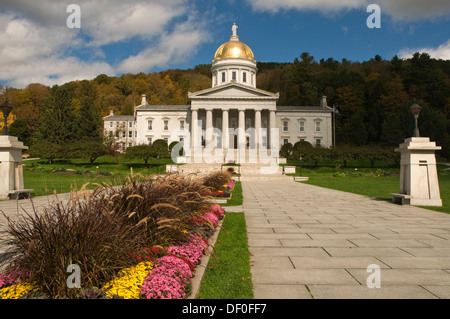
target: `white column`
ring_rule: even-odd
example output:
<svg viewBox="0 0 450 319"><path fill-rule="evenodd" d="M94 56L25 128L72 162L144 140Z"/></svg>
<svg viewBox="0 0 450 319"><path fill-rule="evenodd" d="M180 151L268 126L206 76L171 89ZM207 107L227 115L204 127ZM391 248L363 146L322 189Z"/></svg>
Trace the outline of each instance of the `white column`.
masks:
<svg viewBox="0 0 450 319"><path fill-rule="evenodd" d="M228 144L229 138L229 115L228 110L223 110L222 113L222 147L225 153L226 151L227 153L229 146L229 142Z"/></svg>
<svg viewBox="0 0 450 319"><path fill-rule="evenodd" d="M200 141L201 133L201 127L199 126L198 119L198 110L191 110L191 147L191 162L197 163L201 163L202 162L202 158L201 139Z"/></svg>
<svg viewBox="0 0 450 319"><path fill-rule="evenodd" d="M243 163L245 160L245 154L246 152L245 147L246 143L245 130L245 110L239 110L238 134L238 146L239 162Z"/></svg>
<svg viewBox="0 0 450 319"><path fill-rule="evenodd" d="M261 131L261 110L255 110L255 148L258 149L259 149L260 143L262 141L261 138L260 129Z"/></svg>
<svg viewBox="0 0 450 319"><path fill-rule="evenodd" d="M275 140L277 138L274 136L272 136L272 130L276 128L276 121L275 110L271 110L270 113L270 120L269 118L270 126L269 132L270 136L270 145L269 143L271 149L276 148L273 146L280 142Z"/></svg>
<svg viewBox="0 0 450 319"><path fill-rule="evenodd" d="M209 138L206 139L205 144L205 145L209 144L212 140L211 141L212 136L212 132L211 131L213 127L212 112L212 110L208 109L210 110L206 110L206 129L209 133Z"/></svg>

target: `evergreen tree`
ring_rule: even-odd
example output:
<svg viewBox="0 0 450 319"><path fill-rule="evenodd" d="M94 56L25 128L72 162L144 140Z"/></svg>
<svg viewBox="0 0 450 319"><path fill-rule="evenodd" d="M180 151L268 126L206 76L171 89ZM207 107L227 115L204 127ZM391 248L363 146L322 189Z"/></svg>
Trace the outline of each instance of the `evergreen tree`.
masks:
<svg viewBox="0 0 450 319"><path fill-rule="evenodd" d="M56 85L51 88L50 95L44 102L44 109L39 122L39 126L37 134L37 142L47 142L62 145L66 145L74 141L78 138L75 132L75 127L76 119L73 108L71 104L72 99L67 89Z"/></svg>

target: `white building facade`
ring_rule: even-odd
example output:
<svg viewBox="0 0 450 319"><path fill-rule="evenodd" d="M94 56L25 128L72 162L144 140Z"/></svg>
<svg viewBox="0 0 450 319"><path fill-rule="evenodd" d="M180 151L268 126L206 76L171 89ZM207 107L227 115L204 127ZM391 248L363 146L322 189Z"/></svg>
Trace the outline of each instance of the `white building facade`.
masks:
<svg viewBox="0 0 450 319"><path fill-rule="evenodd" d="M121 148L146 143L151 143L158 139L165 139L169 144L174 141L181 141L184 145L188 162L206 161L198 154L207 154L214 157L214 161L259 162L261 153L273 157L277 157L280 146L287 143L294 144L298 141L306 141L315 146L328 148L332 146L332 108L327 106L326 97L323 97L318 106L277 106L279 94L258 89L256 83L257 65L252 51L247 45L240 41L236 31L237 26L233 25L230 40L218 47L211 65L212 77L212 87L195 93L188 93L190 105L149 105L145 94L142 98L141 105L135 107L135 116L118 116L111 114L103 118L105 133L115 136ZM256 158L250 159L250 154L257 154Z"/></svg>

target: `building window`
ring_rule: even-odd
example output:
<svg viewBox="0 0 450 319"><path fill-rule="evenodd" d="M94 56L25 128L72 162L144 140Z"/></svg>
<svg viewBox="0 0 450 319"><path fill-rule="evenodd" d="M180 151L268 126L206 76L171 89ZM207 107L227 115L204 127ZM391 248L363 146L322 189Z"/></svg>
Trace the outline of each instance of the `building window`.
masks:
<svg viewBox="0 0 450 319"><path fill-rule="evenodd" d="M132 128L133 124L133 122L129 122L129 128Z"/></svg>
<svg viewBox="0 0 450 319"><path fill-rule="evenodd" d="M321 139L316 139L316 147L321 147Z"/></svg>
<svg viewBox="0 0 450 319"><path fill-rule="evenodd" d="M122 137L125 137L126 135L125 131L122 132Z"/></svg>
<svg viewBox="0 0 450 319"><path fill-rule="evenodd" d="M109 122L109 127L112 128L113 126L113 122Z"/></svg>
<svg viewBox="0 0 450 319"><path fill-rule="evenodd" d="M119 139L119 131L116 131L116 135L115 133L117 139L118 137Z"/></svg>
<svg viewBox="0 0 450 319"><path fill-rule="evenodd" d="M131 131L129 131L129 138L132 138L133 136L133 132Z"/></svg>
<svg viewBox="0 0 450 319"><path fill-rule="evenodd" d="M300 132L304 132L305 130L305 123L304 121L300 121L299 124L299 130Z"/></svg>
<svg viewBox="0 0 450 319"><path fill-rule="evenodd" d="M320 132L321 130L321 123L320 121L316 121L315 124L315 130L316 132Z"/></svg>
<svg viewBox="0 0 450 319"><path fill-rule="evenodd" d="M286 120L284 121L283 122L283 131L286 132L289 130L288 123L288 121Z"/></svg>
<svg viewBox="0 0 450 319"><path fill-rule="evenodd" d="M236 71L233 71L232 74L232 80L236 80L237 76L236 75Z"/></svg>
<svg viewBox="0 0 450 319"><path fill-rule="evenodd" d="M152 143L152 137L148 137L147 140L148 144L151 145Z"/></svg>
<svg viewBox="0 0 450 319"><path fill-rule="evenodd" d="M283 139L283 144L288 144L289 142L289 140L287 139Z"/></svg>
<svg viewBox="0 0 450 319"><path fill-rule="evenodd" d="M262 145L263 147L267 147L267 136L262 136Z"/></svg>
<svg viewBox="0 0 450 319"><path fill-rule="evenodd" d="M152 130L152 120L148 120L148 130Z"/></svg>
<svg viewBox="0 0 450 319"><path fill-rule="evenodd" d="M245 72L243 72L243 82L246 83L247 81L247 73Z"/></svg>
<svg viewBox="0 0 450 319"><path fill-rule="evenodd" d="M135 131L135 137L137 137L138 133L139 132Z"/></svg>
<svg viewBox="0 0 450 319"><path fill-rule="evenodd" d="M163 139L167 142L168 142L168 138L166 137L164 138Z"/></svg>
<svg viewBox="0 0 450 319"><path fill-rule="evenodd" d="M254 75L252 72L251 77L251 83L253 86L254 82Z"/></svg>
<svg viewBox="0 0 450 319"><path fill-rule="evenodd" d="M109 137L113 137L113 132L111 131L109 131Z"/></svg>
<svg viewBox="0 0 450 319"><path fill-rule="evenodd" d="M226 78L225 72L222 72L222 83L224 83Z"/></svg>
<svg viewBox="0 0 450 319"><path fill-rule="evenodd" d="M184 137L179 137L179 141L180 143L184 143Z"/></svg>
<svg viewBox="0 0 450 319"><path fill-rule="evenodd" d="M185 121L184 120L180 120L180 130L184 130L185 128Z"/></svg>
<svg viewBox="0 0 450 319"><path fill-rule="evenodd" d="M167 131L168 129L168 123L169 121L168 120L164 120L164 130Z"/></svg>
<svg viewBox="0 0 450 319"><path fill-rule="evenodd" d="M129 147L132 147L132 143L129 143Z"/></svg>

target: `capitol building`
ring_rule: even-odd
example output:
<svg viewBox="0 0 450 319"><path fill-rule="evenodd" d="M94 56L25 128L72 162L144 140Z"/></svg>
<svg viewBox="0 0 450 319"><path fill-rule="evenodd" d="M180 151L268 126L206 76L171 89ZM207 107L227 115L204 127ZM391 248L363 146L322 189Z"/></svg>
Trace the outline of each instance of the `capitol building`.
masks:
<svg viewBox="0 0 450 319"><path fill-rule="evenodd" d="M223 43L215 52L211 67L212 78L211 88L188 94L190 105L151 105L144 94L140 105L136 106L134 116L115 115L111 110L111 114L103 118L105 133L116 137L116 141L122 150L130 146L152 143L158 139L165 139L169 144L174 141L182 142L184 153L178 160L189 163L203 163L208 162L222 163L232 161L238 163L259 163L267 158L278 159L280 146L286 143L294 144L298 141L306 141L314 146L327 148L332 147L332 110L324 97L313 106L284 106L276 105L280 94L258 89L256 81L257 65L253 51L237 36L237 26L233 25L232 34L227 42Z"/></svg>

